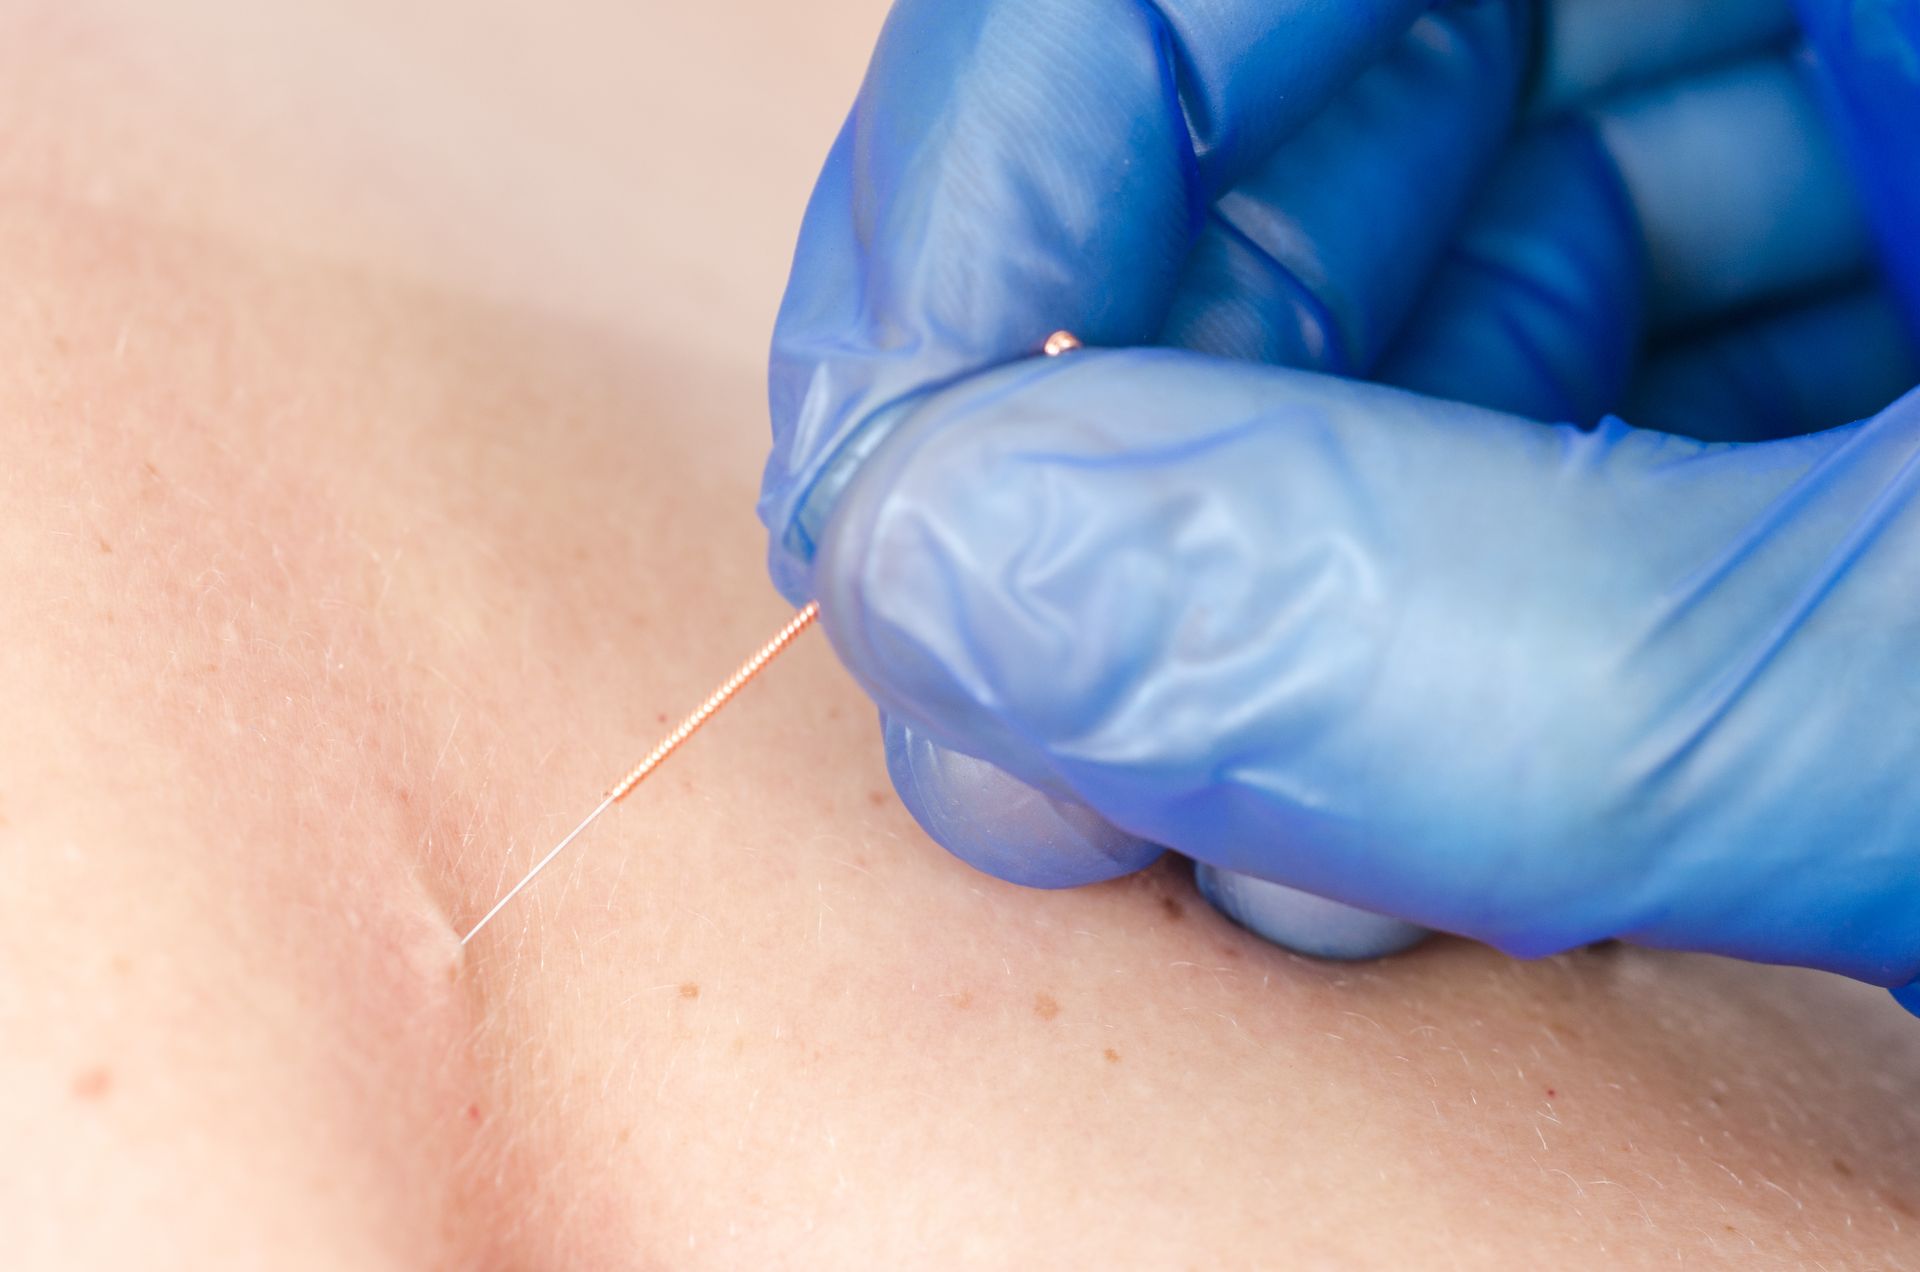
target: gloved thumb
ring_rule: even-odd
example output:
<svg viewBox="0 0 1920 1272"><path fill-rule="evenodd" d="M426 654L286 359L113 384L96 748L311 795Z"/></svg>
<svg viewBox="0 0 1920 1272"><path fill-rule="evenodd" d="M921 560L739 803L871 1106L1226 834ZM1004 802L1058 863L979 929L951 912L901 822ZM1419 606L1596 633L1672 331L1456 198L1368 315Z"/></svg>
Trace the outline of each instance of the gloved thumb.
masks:
<svg viewBox="0 0 1920 1272"><path fill-rule="evenodd" d="M1556 428L1364 384L1162 350L1129 350L1023 363L928 398L868 460L829 519L813 578L836 650L882 707L916 732L1096 812L1130 836L1350 904L1537 954L1608 936L1825 967L1888 985L1920 974L1920 789L1912 579L1920 564L1920 397L1859 426L1759 446L1708 445L1625 427Z"/></svg>

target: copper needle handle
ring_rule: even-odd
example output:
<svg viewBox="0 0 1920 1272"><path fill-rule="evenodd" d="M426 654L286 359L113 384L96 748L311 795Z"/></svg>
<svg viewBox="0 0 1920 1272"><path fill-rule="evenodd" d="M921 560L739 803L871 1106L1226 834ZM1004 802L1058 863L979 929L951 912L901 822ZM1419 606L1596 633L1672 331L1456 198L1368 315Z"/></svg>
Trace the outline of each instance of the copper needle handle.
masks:
<svg viewBox="0 0 1920 1272"><path fill-rule="evenodd" d="M479 920L460 942L465 946L554 860L612 805L627 795L736 694L818 617L819 602L810 601L664 738L606 794L602 801Z"/></svg>

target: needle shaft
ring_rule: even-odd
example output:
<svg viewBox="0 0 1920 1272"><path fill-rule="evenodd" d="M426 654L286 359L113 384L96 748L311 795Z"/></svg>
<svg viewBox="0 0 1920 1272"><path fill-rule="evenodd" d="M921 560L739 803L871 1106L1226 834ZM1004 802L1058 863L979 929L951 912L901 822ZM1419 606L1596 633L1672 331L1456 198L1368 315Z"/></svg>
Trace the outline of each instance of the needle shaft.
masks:
<svg viewBox="0 0 1920 1272"><path fill-rule="evenodd" d="M772 660L819 615L819 602L810 601L776 634L730 676L612 788L594 810L544 856L460 940L465 946L552 862L614 804L626 796Z"/></svg>

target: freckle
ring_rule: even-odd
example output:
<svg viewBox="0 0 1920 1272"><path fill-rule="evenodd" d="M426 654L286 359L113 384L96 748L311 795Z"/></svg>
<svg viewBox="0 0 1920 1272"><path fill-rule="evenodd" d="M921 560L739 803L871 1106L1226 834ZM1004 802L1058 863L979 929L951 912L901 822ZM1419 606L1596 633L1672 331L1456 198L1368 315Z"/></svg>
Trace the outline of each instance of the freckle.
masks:
<svg viewBox="0 0 1920 1272"><path fill-rule="evenodd" d="M680 984L678 988L679 996L685 999L697 999L701 992L700 986L696 982L688 981Z"/></svg>
<svg viewBox="0 0 1920 1272"><path fill-rule="evenodd" d="M1880 1195L1883 1202L1897 1213L1904 1217L1911 1218L1915 1217L1915 1210L1909 1203L1894 1194L1882 1191Z"/></svg>
<svg viewBox="0 0 1920 1272"><path fill-rule="evenodd" d="M840 719L842 714L840 706L831 706L827 712L827 718L831 721L836 721Z"/></svg>
<svg viewBox="0 0 1920 1272"><path fill-rule="evenodd" d="M1238 959L1243 957L1243 951L1235 944L1221 943L1216 948L1218 954L1223 957Z"/></svg>
<svg viewBox="0 0 1920 1272"><path fill-rule="evenodd" d="M111 1071L104 1067L96 1067L82 1071L74 1077L71 1086L73 1096L78 1099L92 1101L101 1099L109 1092L113 1081Z"/></svg>
<svg viewBox="0 0 1920 1272"><path fill-rule="evenodd" d="M1178 922L1184 918L1184 909L1174 897L1164 895L1159 898L1161 907L1168 920L1172 922Z"/></svg>
<svg viewBox="0 0 1920 1272"><path fill-rule="evenodd" d="M953 1005L958 1009L967 1010L972 1006L974 999L971 991L962 991L952 997Z"/></svg>
<svg viewBox="0 0 1920 1272"><path fill-rule="evenodd" d="M882 807L886 804L887 800L884 792L877 790L873 790L868 793L868 801L872 806L877 808Z"/></svg>
<svg viewBox="0 0 1920 1272"><path fill-rule="evenodd" d="M1042 991L1035 994L1033 1008L1034 1014L1043 1021L1050 1021L1054 1019L1060 1014L1061 1008L1059 1002L1049 993Z"/></svg>
<svg viewBox="0 0 1920 1272"><path fill-rule="evenodd" d="M1854 1171L1846 1161L1837 1157L1832 1160L1832 1167L1836 1174L1843 1178L1854 1178Z"/></svg>
<svg viewBox="0 0 1920 1272"><path fill-rule="evenodd" d="M1738 1231L1734 1225L1728 1224L1723 1225L1725 1231L1729 1233L1736 1233Z"/></svg>
<svg viewBox="0 0 1920 1272"><path fill-rule="evenodd" d="M617 1133L616 1142L623 1145L629 1143L632 1137L632 1128L623 1128Z"/></svg>
<svg viewBox="0 0 1920 1272"><path fill-rule="evenodd" d="M1120 1061L1121 1057L1117 1050L1107 1047L1104 1051L1104 1057L1110 1063L1116 1063Z"/></svg>
<svg viewBox="0 0 1920 1272"><path fill-rule="evenodd" d="M112 957L110 964L112 971L120 975L126 975L131 973L133 966L131 959L123 953Z"/></svg>
<svg viewBox="0 0 1920 1272"><path fill-rule="evenodd" d="M99 549L102 554L112 554L114 550L110 542L104 536L97 539Z"/></svg>
<svg viewBox="0 0 1920 1272"><path fill-rule="evenodd" d="M159 477L159 471L149 459L148 461L143 461L142 466L146 473L151 476L155 477Z"/></svg>

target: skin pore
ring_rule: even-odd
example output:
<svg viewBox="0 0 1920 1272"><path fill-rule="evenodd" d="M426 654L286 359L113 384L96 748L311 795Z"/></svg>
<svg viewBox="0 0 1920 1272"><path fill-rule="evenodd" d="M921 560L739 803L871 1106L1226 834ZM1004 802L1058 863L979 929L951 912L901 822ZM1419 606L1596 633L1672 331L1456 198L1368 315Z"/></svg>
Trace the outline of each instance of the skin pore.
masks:
<svg viewBox="0 0 1920 1272"><path fill-rule="evenodd" d="M1093 1264L1905 1266L1920 1263L1920 1029L1879 991L1809 973L1604 946L1530 964L1450 941L1375 966L1318 965L1272 949L1212 916L1176 866L1075 894L1028 893L976 875L926 842L886 788L872 712L814 632L463 952L456 938L675 719L783 621L749 512L764 438L760 356L801 200L879 18L878 5L739 16L593 5L538 19L509 6L336 6L328 19L205 0L159 20L105 3L28 5L0 22L0 262L0 597L0 1141L11 1157L0 1205L14 1266L473 1268Z"/></svg>

